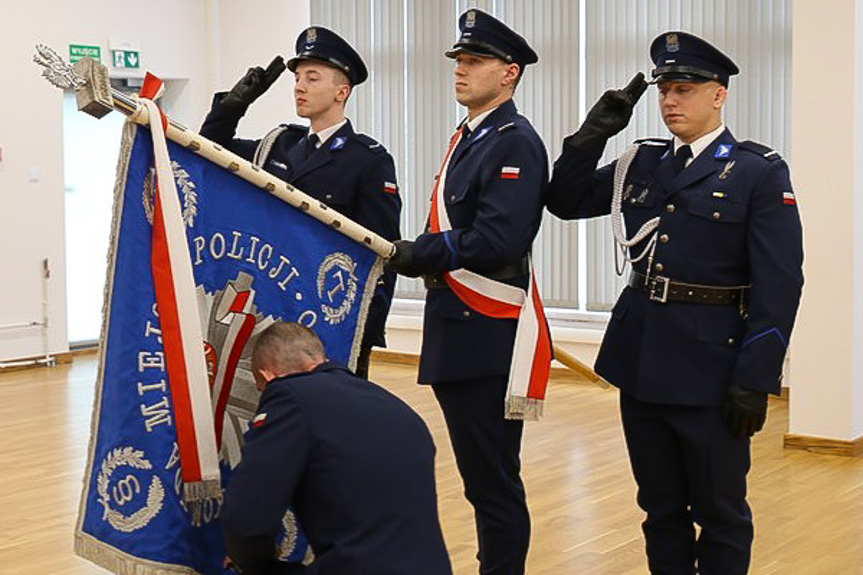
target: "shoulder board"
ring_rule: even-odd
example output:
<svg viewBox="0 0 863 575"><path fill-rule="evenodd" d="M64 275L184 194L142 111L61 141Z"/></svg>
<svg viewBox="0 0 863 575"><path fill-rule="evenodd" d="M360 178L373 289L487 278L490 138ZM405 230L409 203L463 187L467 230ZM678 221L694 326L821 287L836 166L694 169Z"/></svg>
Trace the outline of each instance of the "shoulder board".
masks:
<svg viewBox="0 0 863 575"><path fill-rule="evenodd" d="M656 138L645 138L641 139L637 139L634 143L640 146L652 146L657 147L662 146L664 147L670 145L671 141L670 139Z"/></svg>
<svg viewBox="0 0 863 575"><path fill-rule="evenodd" d="M289 131L307 133L310 127L293 123L288 125L282 124L283 128L284 127Z"/></svg>
<svg viewBox="0 0 863 575"><path fill-rule="evenodd" d="M517 124L513 121L511 121L498 127L498 132L503 132L509 129L515 128Z"/></svg>
<svg viewBox="0 0 863 575"><path fill-rule="evenodd" d="M386 153L386 150L384 146L369 136L360 133L356 133L353 138L357 143L375 153Z"/></svg>
<svg viewBox="0 0 863 575"><path fill-rule="evenodd" d="M741 149L749 151L761 156L769 161L773 161L781 159L781 155L776 151L759 143L750 140L740 141L738 145Z"/></svg>

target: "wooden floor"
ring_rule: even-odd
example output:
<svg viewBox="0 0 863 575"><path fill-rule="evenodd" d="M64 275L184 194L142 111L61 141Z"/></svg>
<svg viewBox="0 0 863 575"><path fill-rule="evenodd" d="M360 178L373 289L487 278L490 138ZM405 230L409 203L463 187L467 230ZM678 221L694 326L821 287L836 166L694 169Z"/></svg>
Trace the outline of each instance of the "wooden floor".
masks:
<svg viewBox="0 0 863 575"><path fill-rule="evenodd" d="M602 390L585 382L557 380L551 384L546 416L542 422L527 424L523 450L523 466L533 524L528 574L622 575L647 573L640 530L641 514L634 502L635 495L618 418L616 391ZM55 575L85 575L105 572L73 555L72 538L88 437L96 364L95 357L78 357L73 364L0 375L0 574ZM758 575L863 575L863 458L852 459L782 450L782 436L787 424L787 403L772 401L767 429L755 438L750 500L757 523L752 573ZM443 529L457 575L476 573L473 513L464 500L440 412L429 389L414 384L416 372L412 365L373 364L371 377L406 400L426 419L436 439L439 495Z"/></svg>

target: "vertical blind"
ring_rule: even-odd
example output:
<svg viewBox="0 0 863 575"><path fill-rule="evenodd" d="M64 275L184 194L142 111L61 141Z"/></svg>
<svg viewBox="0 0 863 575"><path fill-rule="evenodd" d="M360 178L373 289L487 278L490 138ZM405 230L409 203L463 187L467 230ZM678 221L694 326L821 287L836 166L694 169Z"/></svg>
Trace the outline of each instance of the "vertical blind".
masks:
<svg viewBox="0 0 863 575"><path fill-rule="evenodd" d="M403 236L411 239L423 231L433 182L451 133L464 113L453 97L453 63L442 55L457 39L457 17L472 6L495 15L523 35L540 56L539 63L528 67L514 98L521 112L529 118L546 144L551 162L559 154L563 138L580 125L580 110L590 107L606 89L623 86L639 69L647 74L652 67L648 54L649 43L664 30L679 29L698 34L718 46L739 65L743 73L732 79L724 118L738 139L751 139L766 143L786 155L789 147L791 27L791 0L641 0L472 0L311 0L311 23L333 29L353 44L369 66L370 78L352 94L347 110L356 128L383 142L395 159L404 207L401 221ZM534 247L534 259L544 300L548 306L588 311L609 310L624 282L614 272L614 249L608 218L566 223L546 214ZM638 106L630 126L608 144L604 161L611 161L635 138L668 135L659 115L656 89L650 89ZM419 281L399 277L397 297L418 298L425 292ZM585 262L579 262L579 253L586 254Z"/></svg>

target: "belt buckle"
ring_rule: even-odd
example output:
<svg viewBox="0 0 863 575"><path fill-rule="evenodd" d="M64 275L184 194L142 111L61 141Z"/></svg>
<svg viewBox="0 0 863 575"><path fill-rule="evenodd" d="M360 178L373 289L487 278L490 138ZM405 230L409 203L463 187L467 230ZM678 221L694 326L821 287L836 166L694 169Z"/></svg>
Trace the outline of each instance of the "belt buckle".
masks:
<svg viewBox="0 0 863 575"><path fill-rule="evenodd" d="M662 303L666 303L668 295L670 281L669 278L662 276L654 276L650 279L648 294L651 301Z"/></svg>

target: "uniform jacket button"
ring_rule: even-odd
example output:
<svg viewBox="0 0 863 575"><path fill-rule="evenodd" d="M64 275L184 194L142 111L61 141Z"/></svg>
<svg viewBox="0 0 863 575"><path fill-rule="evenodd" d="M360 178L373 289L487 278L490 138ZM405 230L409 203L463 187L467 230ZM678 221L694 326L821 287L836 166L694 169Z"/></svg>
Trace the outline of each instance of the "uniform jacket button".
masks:
<svg viewBox="0 0 863 575"><path fill-rule="evenodd" d="M470 311L466 310L464 311L463 312L463 316L467 318L468 317L470 317Z"/></svg>
<svg viewBox="0 0 863 575"><path fill-rule="evenodd" d="M666 234L662 234L661 236L660 234L659 241L662 243L667 243L669 240L669 236Z"/></svg>
<svg viewBox="0 0 863 575"><path fill-rule="evenodd" d="M669 213L673 213L675 210L676 209L674 204L668 204L666 207L666 211Z"/></svg>
<svg viewBox="0 0 863 575"><path fill-rule="evenodd" d="M734 345L736 342L737 341L733 338L729 338L728 341L728 345Z"/></svg>
<svg viewBox="0 0 863 575"><path fill-rule="evenodd" d="M332 199L332 195L330 194L326 194L325 197L325 199L330 200Z"/></svg>
<svg viewBox="0 0 863 575"><path fill-rule="evenodd" d="M712 214L713 219L715 220L719 220L721 216L721 213L717 211Z"/></svg>
<svg viewBox="0 0 863 575"><path fill-rule="evenodd" d="M665 269L664 268L663 264L659 263L656 263L655 265L655 269L657 272L661 272Z"/></svg>
<svg viewBox="0 0 863 575"><path fill-rule="evenodd" d="M455 201L456 197L454 194L450 196L450 201Z"/></svg>

